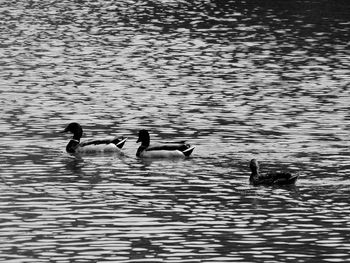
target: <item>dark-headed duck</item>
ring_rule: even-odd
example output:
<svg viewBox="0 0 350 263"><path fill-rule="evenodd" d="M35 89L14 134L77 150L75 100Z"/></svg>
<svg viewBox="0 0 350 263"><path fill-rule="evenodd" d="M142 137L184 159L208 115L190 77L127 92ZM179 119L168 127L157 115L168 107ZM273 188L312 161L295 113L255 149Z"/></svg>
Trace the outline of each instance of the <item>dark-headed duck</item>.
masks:
<svg viewBox="0 0 350 263"><path fill-rule="evenodd" d="M114 152L119 151L124 145L126 138L121 137L117 137L102 139L92 139L81 142L80 140L83 134L83 129L78 123L74 122L68 125L62 132L63 133L69 132L73 134L73 136L69 142L66 147L66 151L69 153L100 152Z"/></svg>
<svg viewBox="0 0 350 263"><path fill-rule="evenodd" d="M138 149L136 155L137 157L148 158L169 158L186 157L190 156L193 151L195 147L185 143L184 141L178 142L169 142L161 144L154 145L150 146L150 136L148 130L140 130L138 136L137 143L141 141L141 145Z"/></svg>

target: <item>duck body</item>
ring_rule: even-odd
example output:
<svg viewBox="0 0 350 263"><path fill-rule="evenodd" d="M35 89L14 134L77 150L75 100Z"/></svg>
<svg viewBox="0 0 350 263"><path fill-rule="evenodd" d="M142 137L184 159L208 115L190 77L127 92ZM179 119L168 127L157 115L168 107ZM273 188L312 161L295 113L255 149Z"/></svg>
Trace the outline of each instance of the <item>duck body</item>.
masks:
<svg viewBox="0 0 350 263"><path fill-rule="evenodd" d="M139 133L139 137L136 143L141 142L141 146L138 149L136 155L137 157L146 158L176 158L187 157L191 155L195 147L185 143L184 141L176 142L169 142L162 144L150 145L150 138L149 134L147 130L141 130Z"/></svg>
<svg viewBox="0 0 350 263"><path fill-rule="evenodd" d="M288 172L279 172L263 174L264 175L260 174L259 167L259 165L256 159L252 159L250 163L251 174L249 179L250 183L251 184L255 186L262 185L268 186L277 185L291 185L295 184L299 176L299 174L294 175Z"/></svg>
<svg viewBox="0 0 350 263"><path fill-rule="evenodd" d="M66 151L71 154L78 153L86 153L109 152L117 152L121 150L125 143L126 138L120 137L114 137L99 139L92 139L81 142L80 140L83 134L82 127L77 123L71 123L61 132L69 132L73 133L73 137L68 143L66 147Z"/></svg>

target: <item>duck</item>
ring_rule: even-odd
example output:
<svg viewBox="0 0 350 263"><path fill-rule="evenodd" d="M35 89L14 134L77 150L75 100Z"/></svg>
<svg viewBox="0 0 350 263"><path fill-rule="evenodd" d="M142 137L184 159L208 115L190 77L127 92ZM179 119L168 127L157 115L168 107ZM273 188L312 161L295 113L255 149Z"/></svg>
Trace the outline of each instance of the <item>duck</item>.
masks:
<svg viewBox="0 0 350 263"><path fill-rule="evenodd" d="M137 143L141 142L141 146L137 149L136 155L137 157L146 158L169 158L188 157L191 155L195 147L188 144L184 141L172 142L166 142L162 144L150 145L150 136L148 131L143 129L139 131Z"/></svg>
<svg viewBox="0 0 350 263"><path fill-rule="evenodd" d="M123 147L127 139L123 137L117 137L101 139L92 139L81 142L80 140L83 134L83 130L80 124L75 122L71 122L61 133L65 133L69 132L73 134L73 136L66 146L66 152L72 154L78 153L109 152L115 152L120 151Z"/></svg>
<svg viewBox="0 0 350 263"><path fill-rule="evenodd" d="M294 174L294 175L288 172L273 172L262 175L259 170L259 164L257 160L253 158L250 162L250 164L251 174L249 179L250 183L251 184L255 186L260 185L270 186L277 185L294 185L296 182L299 176L299 174Z"/></svg>

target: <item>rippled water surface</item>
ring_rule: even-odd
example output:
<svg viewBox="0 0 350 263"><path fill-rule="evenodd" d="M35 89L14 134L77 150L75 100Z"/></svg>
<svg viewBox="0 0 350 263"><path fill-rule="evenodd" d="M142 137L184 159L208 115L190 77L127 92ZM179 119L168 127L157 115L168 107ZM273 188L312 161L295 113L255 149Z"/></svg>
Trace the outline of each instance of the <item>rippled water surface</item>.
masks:
<svg viewBox="0 0 350 263"><path fill-rule="evenodd" d="M90 1L17 1L1 0L0 5L0 106L0 262L7 262L219 262L350 262L350 166L349 141L350 119L350 35L350 1L313 0L305 1L199 1L156 0ZM57 133L73 120L83 125L85 138L109 134L127 136L128 140L122 154L105 154L81 156L70 156L64 152L69 136ZM140 160L135 157L137 133L142 128L148 129L154 141L177 139L186 140L197 147L192 157L184 160ZM263 170L289 170L300 173L300 179L294 188L250 187L248 162L252 157L260 160Z"/></svg>

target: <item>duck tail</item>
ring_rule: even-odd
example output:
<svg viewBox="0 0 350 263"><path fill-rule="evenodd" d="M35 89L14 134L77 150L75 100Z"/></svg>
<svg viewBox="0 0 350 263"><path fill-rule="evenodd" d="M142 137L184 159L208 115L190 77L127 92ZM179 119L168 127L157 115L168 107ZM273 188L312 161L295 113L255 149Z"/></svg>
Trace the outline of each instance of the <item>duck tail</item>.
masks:
<svg viewBox="0 0 350 263"><path fill-rule="evenodd" d="M122 149L127 139L128 138L121 137L113 139L112 143L113 143L120 149Z"/></svg>
<svg viewBox="0 0 350 263"><path fill-rule="evenodd" d="M298 173L295 174L290 176L289 180L288 181L292 183L295 183L297 180L300 174Z"/></svg>
<svg viewBox="0 0 350 263"><path fill-rule="evenodd" d="M183 151L181 152L187 157L189 157L192 153L195 147L193 146L191 147L190 147Z"/></svg>

